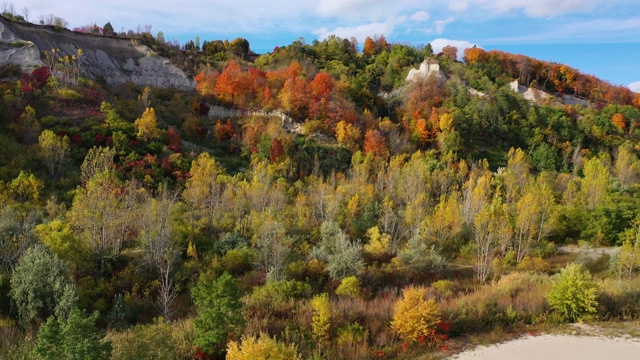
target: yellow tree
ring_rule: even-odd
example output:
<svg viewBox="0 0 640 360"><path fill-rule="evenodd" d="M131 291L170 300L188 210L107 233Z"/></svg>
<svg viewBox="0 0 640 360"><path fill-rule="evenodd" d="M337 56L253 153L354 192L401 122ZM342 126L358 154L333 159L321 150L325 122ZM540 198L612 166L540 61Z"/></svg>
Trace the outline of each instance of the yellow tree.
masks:
<svg viewBox="0 0 640 360"><path fill-rule="evenodd" d="M60 173L68 161L69 149L69 138L65 135L64 137L56 135L52 130L44 130L40 135L38 139L38 144L41 160L47 169L49 176L54 177Z"/></svg>
<svg viewBox="0 0 640 360"><path fill-rule="evenodd" d="M487 280L491 272L491 268L492 260L498 255L498 251L510 242L513 233L511 227L507 210L506 204L503 204L500 196L494 196L493 201L485 206L476 216L474 222L474 243L476 250L476 263L475 268L477 280L482 283Z"/></svg>
<svg viewBox="0 0 640 360"><path fill-rule="evenodd" d="M626 189L637 182L640 176L640 165L637 157L632 151L631 146L622 144L618 149L616 160L614 166L615 174L623 187Z"/></svg>
<svg viewBox="0 0 640 360"><path fill-rule="evenodd" d="M599 158L595 157L586 162L583 169L584 175L581 184L581 192L585 200L585 205L588 210L593 210L606 195L607 188L609 183L609 170L605 164Z"/></svg>
<svg viewBox="0 0 640 360"><path fill-rule="evenodd" d="M143 141L147 142L157 140L162 136L162 131L158 126L158 122L155 109L151 107L145 110L141 118L137 119L135 122L135 128L137 132L137 138Z"/></svg>
<svg viewBox="0 0 640 360"><path fill-rule="evenodd" d="M439 202L435 207L432 216L426 220L428 228L428 232L440 247L444 246L450 240L456 237L458 233L462 230L463 219L460 210L460 204L458 200L458 194L453 193L449 195L442 195Z"/></svg>
<svg viewBox="0 0 640 360"><path fill-rule="evenodd" d="M426 300L427 288L410 287L403 289L403 298L397 301L394 307L393 317L391 323L391 329L404 341L412 342L416 341L422 336L428 336L432 330L434 330L441 319L439 307L433 298Z"/></svg>
<svg viewBox="0 0 640 360"><path fill-rule="evenodd" d="M339 122L336 127L335 134L337 141L348 149L353 152L357 151L359 149L359 145L362 135L360 130L354 125L343 120Z"/></svg>

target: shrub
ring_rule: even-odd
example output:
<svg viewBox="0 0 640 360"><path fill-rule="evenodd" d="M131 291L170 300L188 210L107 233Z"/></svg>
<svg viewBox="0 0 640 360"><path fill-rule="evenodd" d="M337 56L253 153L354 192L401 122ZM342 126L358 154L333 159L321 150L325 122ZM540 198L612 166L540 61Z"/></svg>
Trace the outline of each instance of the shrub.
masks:
<svg viewBox="0 0 640 360"><path fill-rule="evenodd" d="M287 345L276 340L263 333L258 338L252 337L243 338L239 345L235 340L229 343L226 360L251 360L255 359L272 360L300 360L301 358L297 351L295 345Z"/></svg>
<svg viewBox="0 0 640 360"><path fill-rule="evenodd" d="M535 257L525 256L517 266L516 269L520 271L531 271L543 273L550 271L550 266L548 262L539 257Z"/></svg>
<svg viewBox="0 0 640 360"><path fill-rule="evenodd" d="M111 341L113 348L111 360L129 360L149 358L158 359L192 359L195 354L192 346L193 336L193 328L190 321L167 322L162 318L154 319L153 324L137 325L127 330L120 332L113 332L107 335L107 339Z"/></svg>
<svg viewBox="0 0 640 360"><path fill-rule="evenodd" d="M356 298L359 297L361 289L358 280L356 276L350 276L342 279L341 283L336 290L336 294L339 295L347 296Z"/></svg>
<svg viewBox="0 0 640 360"><path fill-rule="evenodd" d="M592 279L591 274L579 264L573 263L568 265L558 274L554 280L553 285L546 297L551 307L561 316L563 320L571 322L580 321L597 312L597 307L598 303L596 299L597 293L597 287L595 283Z"/></svg>
<svg viewBox="0 0 640 360"><path fill-rule="evenodd" d="M426 300L427 288L410 287L403 290L403 298L397 302L394 306L393 320L391 322L391 328L396 333L405 341L412 342L419 340L419 338L429 335L435 329L440 321L440 310L434 299Z"/></svg>

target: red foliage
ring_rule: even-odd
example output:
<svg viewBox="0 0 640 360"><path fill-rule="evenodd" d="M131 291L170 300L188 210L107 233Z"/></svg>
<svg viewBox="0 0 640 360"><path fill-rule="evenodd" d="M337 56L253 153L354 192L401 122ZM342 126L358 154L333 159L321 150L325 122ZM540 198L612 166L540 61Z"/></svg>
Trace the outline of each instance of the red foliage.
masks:
<svg viewBox="0 0 640 360"><path fill-rule="evenodd" d="M214 128L214 134L218 142L221 142L231 140L236 133L232 123L229 118L225 124L218 120Z"/></svg>
<svg viewBox="0 0 640 360"><path fill-rule="evenodd" d="M269 155L269 159L271 164L275 163L280 156L284 153L284 148L281 141L279 139L275 138L272 141L270 148Z"/></svg>
<svg viewBox="0 0 640 360"><path fill-rule="evenodd" d="M389 150L386 143L386 140L382 134L377 130L370 130L365 134L364 147L364 151L367 153L373 153L375 156L385 158L389 156Z"/></svg>
<svg viewBox="0 0 640 360"><path fill-rule="evenodd" d="M316 98L320 99L323 98L327 99L331 93L334 87L334 81L332 76L328 73L324 72L320 72L315 76L313 80L310 84L312 95Z"/></svg>
<svg viewBox="0 0 640 360"><path fill-rule="evenodd" d="M168 148L172 151L177 153L181 151L182 144L181 142L181 138L178 132L175 128L176 127L170 127L167 134L168 140Z"/></svg>

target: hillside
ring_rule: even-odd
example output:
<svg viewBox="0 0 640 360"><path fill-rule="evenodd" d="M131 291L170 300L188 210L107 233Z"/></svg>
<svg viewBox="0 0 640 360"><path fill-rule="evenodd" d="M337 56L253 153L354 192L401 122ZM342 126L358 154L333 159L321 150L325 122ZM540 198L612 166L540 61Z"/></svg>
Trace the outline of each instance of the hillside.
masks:
<svg viewBox="0 0 640 360"><path fill-rule="evenodd" d="M168 87L186 90L193 88L194 84L182 71L173 65L166 59L158 56L146 46L138 44L136 40L113 37L76 33L66 29L57 29L53 26L44 26L21 22L14 22L0 16L0 66L11 64L20 66L25 70L31 69L35 66L44 66L47 60L41 56L41 53L49 52L53 49L59 50L56 57L72 56L77 55L78 49L82 51L81 61L83 73L89 78L102 81L109 85L118 85L131 82L139 86Z"/></svg>
<svg viewBox="0 0 640 360"><path fill-rule="evenodd" d="M152 359L258 359L274 353L289 359L442 359L462 350L466 344L498 341L515 335L555 329L565 323L594 321L638 321L640 310L640 96L562 65L511 54L473 50L460 62L454 47L435 55L429 45L420 48L369 38L362 52L354 42L334 36L308 44L301 40L262 55L252 53L247 39L199 41L178 45L146 32L113 35L90 34L0 19L0 280L0 359L40 358Z"/></svg>

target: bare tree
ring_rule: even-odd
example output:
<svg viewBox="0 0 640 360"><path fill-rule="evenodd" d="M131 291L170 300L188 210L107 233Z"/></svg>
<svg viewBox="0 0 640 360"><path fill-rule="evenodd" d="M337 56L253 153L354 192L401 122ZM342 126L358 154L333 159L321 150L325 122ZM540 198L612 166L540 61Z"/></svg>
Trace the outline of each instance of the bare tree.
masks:
<svg viewBox="0 0 640 360"><path fill-rule="evenodd" d="M155 268L158 274L159 282L157 304L158 310L165 319L171 319L174 312L172 304L177 294L173 275L175 266L179 258L180 251L174 237L172 224L177 196L176 192L171 193L164 184L157 198L149 198L147 204L145 213L142 220L142 231L140 235L140 239L144 247L144 253L145 261L149 267Z"/></svg>

